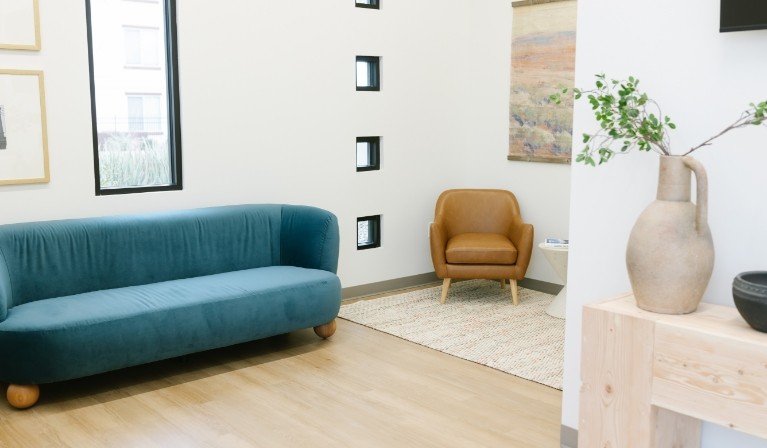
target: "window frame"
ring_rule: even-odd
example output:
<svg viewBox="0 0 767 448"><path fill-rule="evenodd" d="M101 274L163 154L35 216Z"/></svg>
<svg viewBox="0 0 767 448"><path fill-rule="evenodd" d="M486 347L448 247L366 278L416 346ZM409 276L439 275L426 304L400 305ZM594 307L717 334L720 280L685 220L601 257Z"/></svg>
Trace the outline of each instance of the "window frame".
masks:
<svg viewBox="0 0 767 448"><path fill-rule="evenodd" d="M150 192L183 190L181 130L179 90L176 13L176 0L161 0L156 3L163 3L165 11L164 21L165 49L168 126L168 140L170 171L170 183L166 185L106 188L102 188L100 175L96 105L91 8L91 0L85 0L90 83L92 130L94 161L95 192L96 196Z"/></svg>
<svg viewBox="0 0 767 448"><path fill-rule="evenodd" d="M144 55L142 51L144 47L145 40L148 36L149 31L158 33L152 37L158 40L161 31L159 28L146 26L123 25L122 30L123 28L124 47L127 53L127 31L133 31L138 33L138 52L141 59L138 63L133 63L126 60L124 62L124 67L130 69L161 69L159 55L156 55L156 60L151 63L146 62L143 57Z"/></svg>
<svg viewBox="0 0 767 448"><path fill-rule="evenodd" d="M162 94L158 93L143 93L127 92L125 94L128 107L128 128L130 132L140 132L146 134L162 134L161 124ZM135 121L135 123L141 123L142 127L141 129L132 129L134 122L134 118L131 114L132 109L130 104L132 99L141 99L141 121ZM146 100L150 98L157 101L157 110L158 114L156 116L152 115L150 118L157 119L156 123L150 123L150 126L147 126L147 117L146 113L148 110Z"/></svg>

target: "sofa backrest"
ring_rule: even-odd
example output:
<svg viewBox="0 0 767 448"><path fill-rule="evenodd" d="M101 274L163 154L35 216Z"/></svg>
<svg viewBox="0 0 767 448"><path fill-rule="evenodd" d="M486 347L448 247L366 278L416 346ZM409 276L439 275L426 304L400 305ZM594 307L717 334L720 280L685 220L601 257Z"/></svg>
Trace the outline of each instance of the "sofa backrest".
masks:
<svg viewBox="0 0 767 448"><path fill-rule="evenodd" d="M271 204L216 207L157 213L0 225L0 321L5 319L8 308L32 301L105 289L109 289L281 264L301 265L335 271L338 257L338 234L336 218L332 213L311 207Z"/></svg>

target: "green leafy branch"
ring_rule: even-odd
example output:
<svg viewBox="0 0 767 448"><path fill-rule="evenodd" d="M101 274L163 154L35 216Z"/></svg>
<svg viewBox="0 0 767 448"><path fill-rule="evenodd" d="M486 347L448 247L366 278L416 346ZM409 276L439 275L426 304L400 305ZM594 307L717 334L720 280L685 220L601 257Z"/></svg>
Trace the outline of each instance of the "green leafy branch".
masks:
<svg viewBox="0 0 767 448"><path fill-rule="evenodd" d="M759 103L750 103L750 108L743 112L739 118L734 123L727 127L717 134L708 139L702 143L688 150L684 155L687 155L701 147L710 145L713 140L732 130L745 127L752 125L758 125L767 124L767 101L763 101Z"/></svg>
<svg viewBox="0 0 767 448"><path fill-rule="evenodd" d="M637 88L639 80L631 75L625 80L607 79L604 74L596 75L595 88L590 90L573 89L575 101L585 97L589 101L600 128L593 134L583 134L584 147L576 158L576 162L594 166L607 162L617 154L626 153L635 148L641 151L654 151L664 155L671 155L668 130L677 128L670 117L663 115L658 104ZM732 130L751 125L760 125L767 122L767 101L756 104L752 103L739 119L719 133L697 146L689 150L686 155L703 146L710 145L711 141ZM560 104L562 96L568 93L568 88L563 88L558 92L550 95L549 99L555 103ZM621 145L618 153L610 147L616 142Z"/></svg>

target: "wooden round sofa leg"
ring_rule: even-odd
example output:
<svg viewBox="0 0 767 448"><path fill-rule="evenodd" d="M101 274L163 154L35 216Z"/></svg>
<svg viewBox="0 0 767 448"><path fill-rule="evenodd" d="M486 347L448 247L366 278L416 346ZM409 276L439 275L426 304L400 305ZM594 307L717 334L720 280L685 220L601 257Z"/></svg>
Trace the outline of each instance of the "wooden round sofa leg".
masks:
<svg viewBox="0 0 767 448"><path fill-rule="evenodd" d="M38 401L40 392L38 385L26 385L10 384L7 390L7 399L10 405L18 409L25 409L31 407Z"/></svg>
<svg viewBox="0 0 767 448"><path fill-rule="evenodd" d="M336 323L335 319L328 323L314 327L314 332L320 337L324 339L328 338L334 334L336 330Z"/></svg>

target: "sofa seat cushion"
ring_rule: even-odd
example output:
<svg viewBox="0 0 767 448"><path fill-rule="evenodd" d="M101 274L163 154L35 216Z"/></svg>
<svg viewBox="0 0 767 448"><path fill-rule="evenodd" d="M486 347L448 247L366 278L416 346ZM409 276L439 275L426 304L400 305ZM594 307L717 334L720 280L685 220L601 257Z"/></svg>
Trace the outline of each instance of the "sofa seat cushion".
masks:
<svg viewBox="0 0 767 448"><path fill-rule="evenodd" d="M512 242L504 235L492 233L462 233L454 236L448 240L445 253L447 263L456 264L477 264L510 265L515 263L517 259L518 251Z"/></svg>
<svg viewBox="0 0 767 448"><path fill-rule="evenodd" d="M288 266L271 266L157 283L98 291L31 302L10 309L6 320L0 323L0 336L4 342L0 348L0 376L12 382L18 380L37 384L65 380L209 349L226 346L327 323L336 317L340 306L340 281L336 275L328 271ZM339 300L326 300L336 296Z"/></svg>

